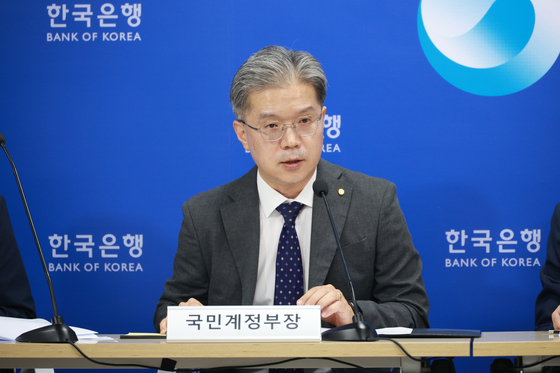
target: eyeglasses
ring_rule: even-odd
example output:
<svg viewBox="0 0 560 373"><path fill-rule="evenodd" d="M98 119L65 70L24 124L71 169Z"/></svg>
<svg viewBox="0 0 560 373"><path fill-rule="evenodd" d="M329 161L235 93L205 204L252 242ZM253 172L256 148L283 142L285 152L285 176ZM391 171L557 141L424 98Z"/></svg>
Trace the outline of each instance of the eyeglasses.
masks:
<svg viewBox="0 0 560 373"><path fill-rule="evenodd" d="M322 113L318 118L312 115L303 116L295 120L294 122L285 124L278 121L267 122L263 124L258 128L249 125L242 120L238 120L253 130L259 131L263 139L268 142L272 142L280 140L284 134L286 126L293 126L294 129L301 137L313 135L317 130L319 121L322 117Z"/></svg>

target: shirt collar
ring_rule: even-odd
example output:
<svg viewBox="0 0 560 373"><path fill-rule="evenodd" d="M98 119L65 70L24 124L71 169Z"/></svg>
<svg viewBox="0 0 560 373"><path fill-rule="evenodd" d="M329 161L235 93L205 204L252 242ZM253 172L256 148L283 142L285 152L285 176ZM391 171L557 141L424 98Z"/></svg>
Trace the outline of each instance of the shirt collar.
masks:
<svg viewBox="0 0 560 373"><path fill-rule="evenodd" d="M257 185L260 204L267 218L276 210L276 207L283 203L295 201L301 203L306 206L312 207L314 195L312 187L317 175L317 168L309 181L297 197L292 200L287 198L275 190L262 179L259 171L257 174Z"/></svg>

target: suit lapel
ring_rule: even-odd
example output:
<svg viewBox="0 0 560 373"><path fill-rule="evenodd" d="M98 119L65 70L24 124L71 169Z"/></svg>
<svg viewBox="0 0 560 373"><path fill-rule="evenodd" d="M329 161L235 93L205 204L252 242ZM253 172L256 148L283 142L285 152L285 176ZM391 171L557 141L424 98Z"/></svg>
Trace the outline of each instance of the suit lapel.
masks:
<svg viewBox="0 0 560 373"><path fill-rule="evenodd" d="M240 277L242 289L242 304L249 305L253 303L254 294L256 285L258 269L259 246L260 234L259 200L256 182L256 166L229 189L232 202L221 207L221 213L225 231L234 259Z"/></svg>
<svg viewBox="0 0 560 373"><path fill-rule="evenodd" d="M309 277L309 288L317 286L323 285L335 255L336 255L337 247L327 210L324 201L319 197L315 196L313 202L312 225L311 245ZM329 191L327 198L329 203L339 236L342 234L349 208L352 194L352 186L344 181L341 169L328 162L321 160L318 167L317 179L324 179L329 187ZM344 190L343 196L338 193L340 189Z"/></svg>
<svg viewBox="0 0 560 373"><path fill-rule="evenodd" d="M225 231L241 281L242 289L242 304L248 305L252 304L257 280L260 232L259 200L256 182L256 167L233 184L229 193L232 202L221 207L221 213ZM308 288L323 285L336 253L337 247L324 201L315 195L313 203L309 283ZM328 162L321 160L318 166L317 179L322 179L326 181L329 187L328 200L339 235L343 232L352 194L352 185L345 182L342 173L341 169ZM342 188L345 193L341 196L338 192Z"/></svg>

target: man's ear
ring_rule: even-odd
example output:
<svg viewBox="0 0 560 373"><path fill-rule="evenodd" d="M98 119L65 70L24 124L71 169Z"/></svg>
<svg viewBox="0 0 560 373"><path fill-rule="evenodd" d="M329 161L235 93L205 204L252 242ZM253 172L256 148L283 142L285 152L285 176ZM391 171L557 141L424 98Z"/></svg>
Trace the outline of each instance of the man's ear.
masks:
<svg viewBox="0 0 560 373"><path fill-rule="evenodd" d="M235 120L233 123L234 131L236 132L238 139L242 144L245 150L250 151L247 136L247 132L245 126L242 122Z"/></svg>
<svg viewBox="0 0 560 373"><path fill-rule="evenodd" d="M323 133L323 139L324 137L324 128L326 113L327 107L325 106L323 106L322 109L321 119L320 124L318 129Z"/></svg>

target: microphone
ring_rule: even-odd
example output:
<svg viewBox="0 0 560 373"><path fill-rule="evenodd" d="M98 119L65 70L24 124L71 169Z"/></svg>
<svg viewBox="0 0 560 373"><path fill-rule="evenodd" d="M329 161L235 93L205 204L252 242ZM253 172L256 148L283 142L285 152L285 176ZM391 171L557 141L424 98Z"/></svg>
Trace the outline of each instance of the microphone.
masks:
<svg viewBox="0 0 560 373"><path fill-rule="evenodd" d="M363 313L357 304L354 287L341 245L339 237L333 217L326 196L328 193L328 184L323 180L316 180L313 185L313 189L315 194L324 200L339 253L343 263L347 279L351 288L352 301L351 305L354 311L353 322L349 324L330 329L322 333L322 340L345 341L368 341L379 340L378 335L374 328L364 321Z"/></svg>
<svg viewBox="0 0 560 373"><path fill-rule="evenodd" d="M56 301L53 286L39 241L21 183L16 167L5 145L6 139L0 132L0 144L7 156L12 167L22 200L28 219L47 281L51 297L54 315L51 321L52 325L45 326L22 334L15 339L19 342L28 342L43 343L47 342L64 343L68 340L75 343L78 339L74 331L65 324L63 319L58 313Z"/></svg>

